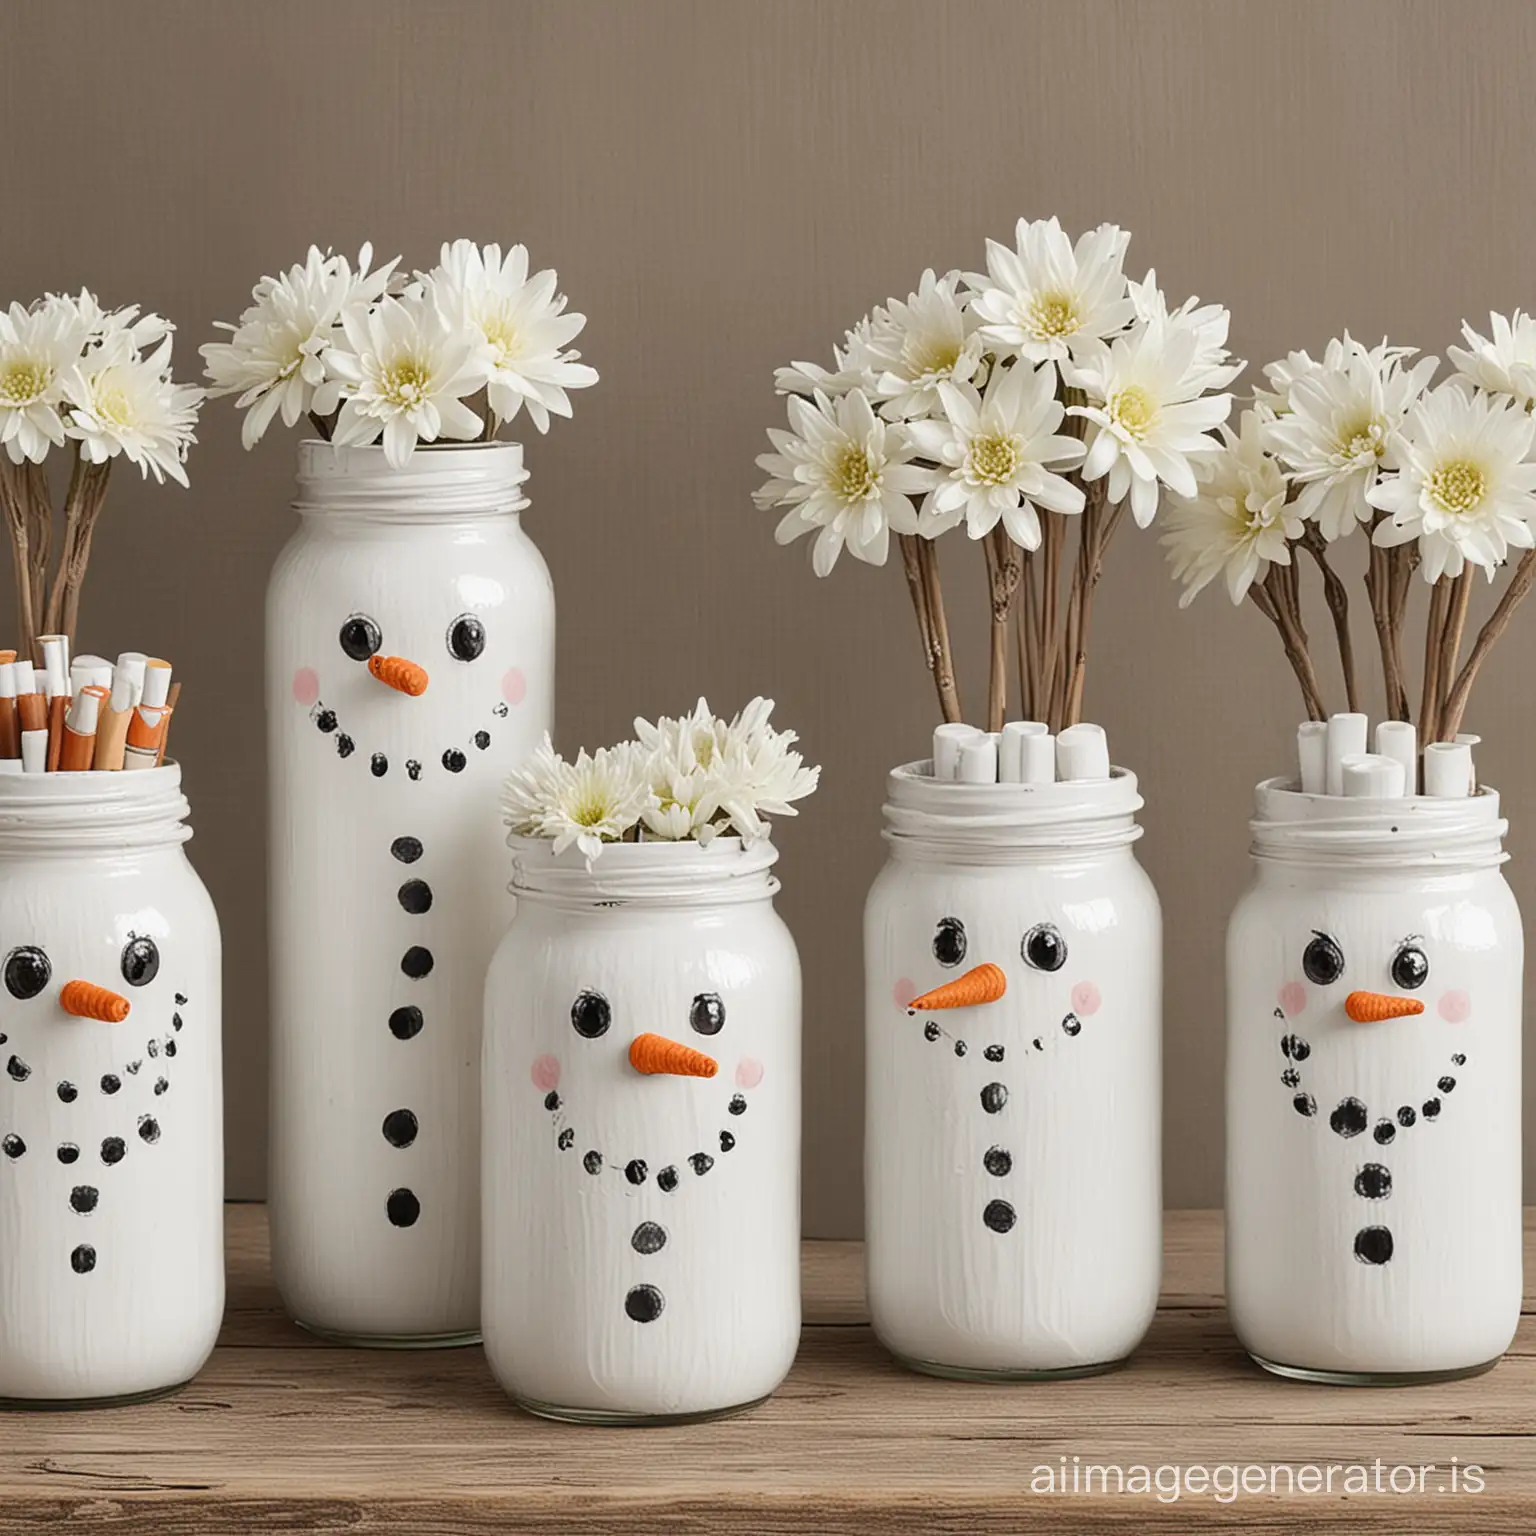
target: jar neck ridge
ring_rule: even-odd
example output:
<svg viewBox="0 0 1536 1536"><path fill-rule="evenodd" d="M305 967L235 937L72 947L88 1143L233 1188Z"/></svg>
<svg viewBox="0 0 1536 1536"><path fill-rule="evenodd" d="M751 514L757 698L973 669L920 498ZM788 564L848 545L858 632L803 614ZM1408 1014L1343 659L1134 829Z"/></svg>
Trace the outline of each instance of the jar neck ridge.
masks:
<svg viewBox="0 0 1536 1536"><path fill-rule="evenodd" d="M390 524L436 524L514 516L530 504L522 489L528 478L520 444L508 442L423 445L399 468L391 467L378 446L355 447L310 440L300 444L295 509L308 520Z"/></svg>
<svg viewBox="0 0 1536 1536"><path fill-rule="evenodd" d="M193 835L186 823L189 807L181 788L180 765L169 761L159 768L113 772L0 776L0 859L137 853L178 847Z"/></svg>
<svg viewBox="0 0 1536 1536"><path fill-rule="evenodd" d="M770 900L780 887L771 870L779 854L767 839L747 844L737 837L723 835L704 845L694 841L605 844L599 856L589 863L574 846L556 857L551 840L514 836L507 839L513 855L510 891L519 899L572 911L630 908L661 910L723 906Z"/></svg>

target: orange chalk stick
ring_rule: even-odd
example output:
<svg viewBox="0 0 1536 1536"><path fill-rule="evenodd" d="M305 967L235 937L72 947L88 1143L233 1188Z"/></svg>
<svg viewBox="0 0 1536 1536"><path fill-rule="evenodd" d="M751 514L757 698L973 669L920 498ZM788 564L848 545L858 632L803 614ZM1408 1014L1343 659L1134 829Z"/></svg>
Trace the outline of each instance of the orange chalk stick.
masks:
<svg viewBox="0 0 1536 1536"><path fill-rule="evenodd" d="M635 1070L644 1074L667 1074L711 1078L718 1072L717 1063L706 1054L680 1042L652 1033L644 1033L632 1040L628 1057Z"/></svg>
<svg viewBox="0 0 1536 1536"><path fill-rule="evenodd" d="M62 753L66 714L70 701L66 694L56 694L48 702L48 725L47 772L59 771Z"/></svg>
<svg viewBox="0 0 1536 1536"><path fill-rule="evenodd" d="M909 1013L932 1010L979 1005L999 1000L1006 992L1006 975L999 966L989 962L976 967L954 980L913 999L908 1008Z"/></svg>
<svg viewBox="0 0 1536 1536"><path fill-rule="evenodd" d="M428 684L428 673L419 665L402 657L373 655L368 662L368 670L374 678L403 693L413 697L419 696L426 691Z"/></svg>
<svg viewBox="0 0 1536 1536"><path fill-rule="evenodd" d="M105 987L81 980L71 980L64 985L60 993L60 1005L73 1016L121 1024L128 1016L131 1005L127 999Z"/></svg>
<svg viewBox="0 0 1536 1536"><path fill-rule="evenodd" d="M1425 1011L1421 1000L1365 991L1353 991L1346 997L1345 1010L1351 1020L1358 1023L1379 1022L1395 1018L1419 1015Z"/></svg>

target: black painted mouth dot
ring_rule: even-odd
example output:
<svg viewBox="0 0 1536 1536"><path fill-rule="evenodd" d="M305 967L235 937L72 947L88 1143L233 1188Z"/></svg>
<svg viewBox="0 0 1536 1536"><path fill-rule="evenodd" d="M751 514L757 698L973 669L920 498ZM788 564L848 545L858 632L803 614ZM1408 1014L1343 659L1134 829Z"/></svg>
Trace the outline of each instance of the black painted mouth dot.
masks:
<svg viewBox="0 0 1536 1536"><path fill-rule="evenodd" d="M983 1053L986 1060L993 1063L1001 1063L1005 1056L1005 1048L999 1044L994 1044L985 1048Z"/></svg>
<svg viewBox="0 0 1536 1536"><path fill-rule="evenodd" d="M420 879L412 879L403 883L399 888L397 895L401 907L410 915L423 915L431 909L433 898L432 890L426 882Z"/></svg>
<svg viewBox="0 0 1536 1536"><path fill-rule="evenodd" d="M1438 1117L1442 1109L1441 1101L1436 1097L1425 1101L1421 1109L1421 1113L1426 1120L1432 1120Z"/></svg>
<svg viewBox="0 0 1536 1536"><path fill-rule="evenodd" d="M172 1020L172 1026L173 1030L179 1032L183 1029L184 1025L182 1017L179 1013L174 1013Z"/></svg>
<svg viewBox="0 0 1536 1536"><path fill-rule="evenodd" d="M1452 1064L1459 1067L1465 1065L1467 1057L1461 1053L1456 1053L1451 1058Z"/></svg>
<svg viewBox="0 0 1536 1536"><path fill-rule="evenodd" d="M183 1007L187 1005L188 1001L187 996L178 992L174 994L174 1002L177 1007Z"/></svg>
<svg viewBox="0 0 1536 1536"><path fill-rule="evenodd" d="M690 1156L688 1160L690 1166L696 1175L703 1176L714 1166L714 1159L706 1153L700 1152Z"/></svg>
<svg viewBox="0 0 1536 1536"><path fill-rule="evenodd" d="M1038 1051L1043 1050L1042 1040L1038 1037L1035 1037L1032 1042L1033 1048Z"/></svg>
<svg viewBox="0 0 1536 1536"><path fill-rule="evenodd" d="M319 730L323 733L329 734L337 729L338 721L336 713L332 710L322 709L315 717L315 722Z"/></svg>
<svg viewBox="0 0 1536 1536"><path fill-rule="evenodd" d="M498 703L493 709L493 715L499 718L506 718L509 712L509 706L505 703Z"/></svg>
<svg viewBox="0 0 1536 1536"><path fill-rule="evenodd" d="M126 1154L126 1144L121 1137L108 1137L101 1142L100 1155L104 1164L112 1166L122 1161Z"/></svg>
<svg viewBox="0 0 1536 1536"><path fill-rule="evenodd" d="M390 850L393 857L400 862L408 864L416 862L423 856L423 844L418 838L407 836L394 838Z"/></svg>
<svg viewBox="0 0 1536 1536"><path fill-rule="evenodd" d="M1012 1204L1003 1200L993 1200L988 1203L983 1212L983 1223L991 1230L1000 1234L1010 1231L1015 1224L1016 1214Z"/></svg>
<svg viewBox="0 0 1536 1536"><path fill-rule="evenodd" d="M636 1323L650 1323L662 1314L665 1303L663 1295L654 1285L641 1285L632 1288L627 1294L624 1305L626 1314Z"/></svg>
<svg viewBox="0 0 1536 1536"><path fill-rule="evenodd" d="M342 733L337 736L336 743L338 755L342 758L348 758L355 749L355 743L349 735Z"/></svg>
<svg viewBox="0 0 1536 1536"><path fill-rule="evenodd" d="M94 1270L96 1263L96 1251L91 1245L83 1244L76 1247L71 1254L71 1267L76 1274L87 1274Z"/></svg>
<svg viewBox="0 0 1536 1536"><path fill-rule="evenodd" d="M672 1193L678 1186L678 1173L675 1166L669 1165L657 1173L656 1184L664 1193Z"/></svg>
<svg viewBox="0 0 1536 1536"><path fill-rule="evenodd" d="M370 764L370 771L374 777L384 777L388 770L388 759L385 753L379 752L372 753Z"/></svg>
<svg viewBox="0 0 1536 1536"><path fill-rule="evenodd" d="M387 1216L391 1224L399 1228L407 1228L413 1226L419 1218L421 1209L419 1200L410 1189L401 1187L391 1191L387 1198L386 1205Z"/></svg>
<svg viewBox="0 0 1536 1536"><path fill-rule="evenodd" d="M164 1053L167 1058L173 1058L177 1055L178 1049L177 1045L174 1039L167 1038L163 1044L163 1049Z"/></svg>
<svg viewBox="0 0 1536 1536"><path fill-rule="evenodd" d="M422 770L422 765L418 760L412 759L408 759L405 766L408 777L413 781L419 780Z"/></svg>
<svg viewBox="0 0 1536 1536"><path fill-rule="evenodd" d="M7 1063L7 1073L13 1080L19 1082L24 1081L31 1076L31 1067L13 1053Z"/></svg>
<svg viewBox="0 0 1536 1536"><path fill-rule="evenodd" d="M725 1154L734 1149L736 1142L734 1135L728 1131L721 1131L719 1135L720 1150Z"/></svg>
<svg viewBox="0 0 1536 1536"><path fill-rule="evenodd" d="M1364 1199L1377 1200L1385 1199L1390 1196L1392 1187L1392 1177L1389 1169L1378 1163L1367 1163L1357 1172L1354 1183L1355 1193Z"/></svg>
<svg viewBox="0 0 1536 1536"><path fill-rule="evenodd" d="M586 1172L590 1175L597 1175L603 1167L603 1160L601 1154L595 1150L589 1150L583 1156L583 1165Z"/></svg>
<svg viewBox="0 0 1536 1536"><path fill-rule="evenodd" d="M59 1099L65 1103L73 1103L78 1096L78 1090L72 1082L62 1080L57 1086L56 1092Z"/></svg>
<svg viewBox="0 0 1536 1536"><path fill-rule="evenodd" d="M934 1021L930 1021L925 1024L923 1033L926 1040L933 1043L939 1039L941 1033L939 1025Z"/></svg>
<svg viewBox="0 0 1536 1536"><path fill-rule="evenodd" d="M1330 1126L1333 1131L1346 1139L1354 1137L1366 1129L1368 1122L1368 1115L1365 1105L1355 1097L1349 1096L1342 1100L1330 1115Z"/></svg>
<svg viewBox="0 0 1536 1536"><path fill-rule="evenodd" d="M1303 1092L1295 1095L1292 1101L1294 1109L1301 1115L1310 1117L1316 1113L1316 1101L1310 1093Z"/></svg>
<svg viewBox="0 0 1536 1536"><path fill-rule="evenodd" d="M1012 1171L1012 1156L1007 1150L994 1145L984 1154L983 1163L986 1172L995 1177L1004 1177Z"/></svg>
<svg viewBox="0 0 1536 1536"><path fill-rule="evenodd" d="M126 1064L125 1069L130 1075L136 1075L142 1069L142 1059L132 1061Z"/></svg>
<svg viewBox="0 0 1536 1536"><path fill-rule="evenodd" d="M557 1138L557 1146L560 1151L570 1150L574 1143L574 1130L568 1126L560 1132Z"/></svg>
<svg viewBox="0 0 1536 1536"><path fill-rule="evenodd" d="M1073 1012L1069 1012L1062 1020L1061 1025L1064 1032L1070 1037L1074 1037L1080 1033L1082 1026L1080 1019Z"/></svg>
<svg viewBox="0 0 1536 1536"><path fill-rule="evenodd" d="M158 1056L159 1052L159 1048L158 1043L152 1039L147 1044L147 1054L152 1059Z"/></svg>
<svg viewBox="0 0 1536 1536"><path fill-rule="evenodd" d="M998 1113L1005 1107L1008 1097L1008 1091L1005 1085L997 1082L987 1084L981 1091L980 1099L983 1110L990 1115Z"/></svg>
<svg viewBox="0 0 1536 1536"><path fill-rule="evenodd" d="M746 1112L747 1102L744 1096L738 1093L733 1096L728 1105L728 1112L736 1117Z"/></svg>
<svg viewBox="0 0 1536 1536"><path fill-rule="evenodd" d="M1397 1112L1397 1121L1400 1126L1407 1128L1415 1124L1417 1118L1416 1111L1410 1106L1401 1106Z"/></svg>
<svg viewBox="0 0 1536 1536"><path fill-rule="evenodd" d="M76 1186L71 1190L70 1201L71 1208L78 1214L89 1214L96 1209L99 1198L99 1190L91 1186Z"/></svg>
<svg viewBox="0 0 1536 1536"><path fill-rule="evenodd" d="M71 1165L77 1161L80 1155L79 1146L73 1143L62 1143L58 1146L56 1155L60 1164Z"/></svg>
<svg viewBox="0 0 1536 1536"><path fill-rule="evenodd" d="M419 1125L416 1115L406 1107L387 1113L382 1124L382 1132L386 1140L396 1148L408 1148L415 1140L419 1130Z"/></svg>
<svg viewBox="0 0 1536 1536"><path fill-rule="evenodd" d="M967 1043L963 1040L956 1040L954 1043L954 1054L958 1057L964 1057L967 1052Z"/></svg>
<svg viewBox="0 0 1536 1536"><path fill-rule="evenodd" d="M161 1077L156 1080L153 1089L155 1096L161 1096L168 1090L169 1084L168 1079Z"/></svg>
<svg viewBox="0 0 1536 1536"><path fill-rule="evenodd" d="M1394 1245L1392 1235L1386 1227L1374 1226L1361 1229L1354 1239L1354 1252L1357 1259L1365 1264L1374 1265L1384 1264L1392 1258Z"/></svg>
<svg viewBox="0 0 1536 1536"><path fill-rule="evenodd" d="M100 1081L100 1089L103 1094L112 1095L120 1091L122 1085L121 1080L116 1074L104 1074Z"/></svg>
<svg viewBox="0 0 1536 1536"><path fill-rule="evenodd" d="M4 1155L13 1160L20 1158L26 1152L26 1142L18 1135L12 1133L0 1138L0 1150Z"/></svg>
<svg viewBox="0 0 1536 1536"><path fill-rule="evenodd" d="M454 748L445 750L442 756L442 763L444 768L451 773L459 773L467 766L467 757L460 749Z"/></svg>
<svg viewBox="0 0 1536 1536"><path fill-rule="evenodd" d="M1299 1088L1301 1080L1299 1072L1292 1066L1282 1071L1281 1081L1284 1086L1293 1089Z"/></svg>
<svg viewBox="0 0 1536 1536"><path fill-rule="evenodd" d="M407 1005L394 1009L389 1017L388 1026L393 1036L402 1041L411 1039L420 1033L424 1025L424 1016L421 1009L413 1005Z"/></svg>
<svg viewBox="0 0 1536 1536"><path fill-rule="evenodd" d="M476 732L473 738L474 744L479 750L485 750L489 747L491 738L489 732L483 729Z"/></svg>
<svg viewBox="0 0 1536 1536"><path fill-rule="evenodd" d="M647 1165L642 1159L633 1159L625 1166L625 1177L631 1185L638 1186L645 1181L648 1171Z"/></svg>
<svg viewBox="0 0 1536 1536"><path fill-rule="evenodd" d="M546 1094L543 1103L545 1109L552 1112L559 1109L561 1102L558 1092L556 1090L552 1090Z"/></svg>
<svg viewBox="0 0 1536 1536"><path fill-rule="evenodd" d="M1453 1077L1448 1075L1441 1077L1438 1081L1437 1086L1440 1092L1447 1094L1454 1090L1457 1080Z"/></svg>
<svg viewBox="0 0 1536 1536"><path fill-rule="evenodd" d="M1384 1145L1389 1144L1394 1140L1396 1133L1396 1127L1390 1119L1380 1119L1372 1132L1376 1143Z"/></svg>
<svg viewBox="0 0 1536 1536"><path fill-rule="evenodd" d="M410 979L423 979L432 971L434 963L433 955L426 947L412 945L403 955L401 961L401 970Z"/></svg>
<svg viewBox="0 0 1536 1536"><path fill-rule="evenodd" d="M151 1116L145 1115L140 1117L138 1124L138 1133L141 1139L147 1144L155 1144L160 1138L161 1130L157 1120Z"/></svg>
<svg viewBox="0 0 1536 1536"><path fill-rule="evenodd" d="M646 1256L657 1253L667 1244L667 1231L658 1223L646 1221L640 1223L634 1230L631 1240L632 1246L636 1252Z"/></svg>

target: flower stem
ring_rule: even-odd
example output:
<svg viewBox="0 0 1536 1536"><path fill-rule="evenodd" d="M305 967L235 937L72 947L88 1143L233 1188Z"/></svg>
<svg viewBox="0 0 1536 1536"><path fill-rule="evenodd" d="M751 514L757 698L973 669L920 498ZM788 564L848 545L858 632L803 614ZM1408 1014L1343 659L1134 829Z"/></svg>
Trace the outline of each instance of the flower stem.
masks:
<svg viewBox="0 0 1536 1536"><path fill-rule="evenodd" d="M990 610L990 655L987 730L1001 732L1007 713L1007 629L1023 567L1017 549L1000 524L985 539L986 562L989 578Z"/></svg>
<svg viewBox="0 0 1536 1536"><path fill-rule="evenodd" d="M31 541L32 515L27 500L29 492L21 467L11 463L8 457L0 457L0 492L11 540L18 609L19 641L18 655L32 660L37 632L36 611L33 596Z"/></svg>
<svg viewBox="0 0 1536 1536"><path fill-rule="evenodd" d="M1286 578L1287 569L1294 575L1295 569L1272 564L1263 584L1250 587L1250 595L1255 603L1275 625L1280 635L1285 652L1300 685L1309 719L1322 720L1327 718L1321 691L1308 651L1306 635L1299 622L1298 591L1292 590Z"/></svg>
<svg viewBox="0 0 1536 1536"><path fill-rule="evenodd" d="M1418 733L1420 748L1433 740L1440 713L1440 675L1439 658L1443 639L1449 600L1449 583L1443 576L1432 584L1425 630L1425 645Z"/></svg>
<svg viewBox="0 0 1536 1536"><path fill-rule="evenodd" d="M1401 673L1399 649L1395 643L1391 587L1390 552L1372 542L1369 553L1369 562L1365 579L1382 663L1386 713L1390 718L1405 719L1409 716L1406 688ZM1380 514L1371 526L1372 530L1385 514Z"/></svg>
<svg viewBox="0 0 1536 1536"><path fill-rule="evenodd" d="M106 487L112 461L95 464L84 461L77 450L65 503L64 543L49 595L45 616L45 632L66 634L73 649L81 592L87 570L95 524L104 503Z"/></svg>
<svg viewBox="0 0 1536 1536"><path fill-rule="evenodd" d="M1039 689L1037 675L1041 652L1038 644L1040 596L1037 590L1035 555L1031 553L1024 555L1024 574L1021 584L1021 597L1014 616L1014 631L1021 706L1025 718L1035 719Z"/></svg>
<svg viewBox="0 0 1536 1536"><path fill-rule="evenodd" d="M1325 539L1315 523L1306 523L1301 542L1316 563L1323 580L1325 597L1333 620L1340 657L1347 707L1350 712L1358 711L1357 682L1349 619L1349 606L1347 589L1327 558Z"/></svg>
<svg viewBox="0 0 1536 1536"><path fill-rule="evenodd" d="M1467 563L1452 585L1449 606L1438 656L1437 696L1443 702L1435 722L1434 740L1450 740L1453 733L1446 732L1447 713L1445 706L1453 686L1460 647L1469 606L1474 567Z"/></svg>
<svg viewBox="0 0 1536 1536"><path fill-rule="evenodd" d="M1453 739L1460 729L1472 688L1481 666L1507 627L1516 609L1536 582L1536 550L1530 550L1523 555L1507 587L1489 618L1483 625L1468 657L1446 699L1442 713L1442 739Z"/></svg>
<svg viewBox="0 0 1536 1536"><path fill-rule="evenodd" d="M943 718L946 723L960 723L963 717L954 671L949 632L944 607L935 546L931 540L914 535L919 572L929 621L931 640L928 665L934 679Z"/></svg>

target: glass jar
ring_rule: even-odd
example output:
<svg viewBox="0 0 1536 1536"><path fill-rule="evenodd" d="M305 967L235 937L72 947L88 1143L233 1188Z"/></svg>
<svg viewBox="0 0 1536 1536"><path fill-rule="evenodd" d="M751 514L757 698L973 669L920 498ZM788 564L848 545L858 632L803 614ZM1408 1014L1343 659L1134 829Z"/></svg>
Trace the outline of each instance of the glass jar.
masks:
<svg viewBox="0 0 1536 1536"><path fill-rule="evenodd" d="M58 1407L147 1398L184 1385L201 1369L215 1344L224 1304L220 942L214 906L181 847L190 836L178 766L132 772L0 776L0 981L0 1378L0 1400Z"/></svg>
<svg viewBox="0 0 1536 1536"><path fill-rule="evenodd" d="M399 1346L473 1341L478 1331L478 1066L484 971L511 914L498 813L499 782L537 744L552 721L554 609L548 570L519 523L525 474L518 444L494 443L421 448L397 471L379 450L309 442L299 450L299 528L273 570L267 605L272 1005L270 1199L274 1276L289 1312L311 1330L351 1342Z"/></svg>
<svg viewBox="0 0 1536 1536"><path fill-rule="evenodd" d="M924 1372L972 1380L1088 1374L1121 1362L1142 1338L1155 1309L1160 1275L1161 933L1157 894L1132 854L1141 800L1130 772L1097 782L975 785L935 780L926 761L892 771L884 813L890 853L866 904L866 1212L869 1297L875 1333L904 1364Z"/></svg>
<svg viewBox="0 0 1536 1536"><path fill-rule="evenodd" d="M1279 779L1259 784L1253 831L1254 880L1233 913L1228 933L1227 1172L1227 1303L1238 1338L1259 1363L1283 1375L1347 1383L1402 1383L1467 1374L1494 1363L1512 1340L1521 1306L1521 924L1514 898L1500 872L1504 823L1493 790L1462 799L1355 799L1305 794Z"/></svg>
<svg viewBox="0 0 1536 1536"><path fill-rule="evenodd" d="M590 1423L676 1422L734 1412L770 1395L790 1369L799 1338L800 971L793 939L773 908L772 846L723 836L712 842L609 844L589 870L574 848L557 860L549 842L512 838L518 914L496 954L487 980L484 1075L484 1342L493 1373L519 1404L540 1415Z"/></svg>

